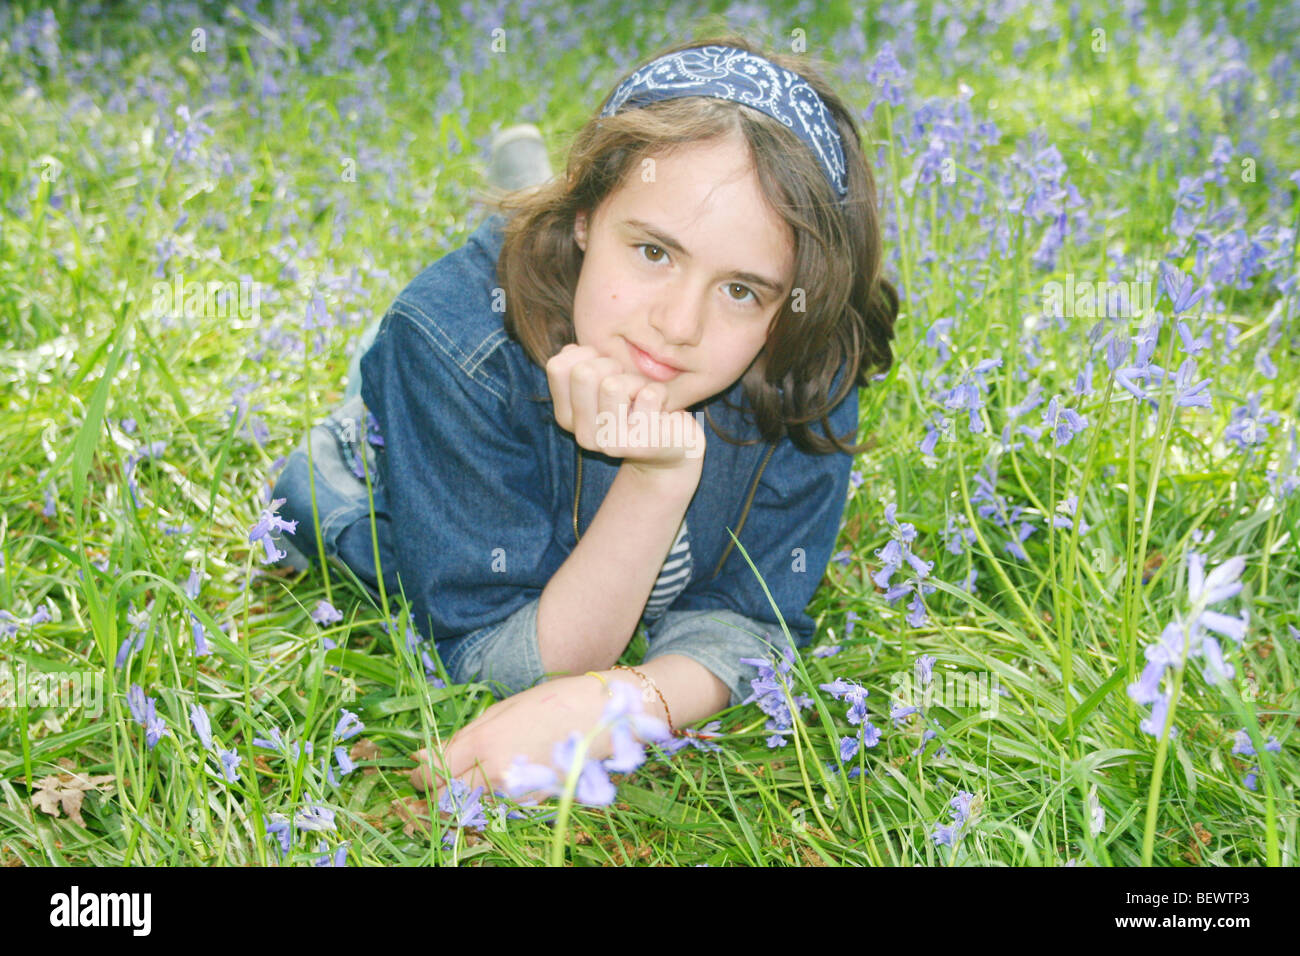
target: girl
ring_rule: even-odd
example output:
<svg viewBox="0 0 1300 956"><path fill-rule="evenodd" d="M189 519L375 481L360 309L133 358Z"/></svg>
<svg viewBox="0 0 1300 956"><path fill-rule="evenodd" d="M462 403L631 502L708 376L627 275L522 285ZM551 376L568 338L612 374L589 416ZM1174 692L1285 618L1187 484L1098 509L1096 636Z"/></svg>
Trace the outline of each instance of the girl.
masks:
<svg viewBox="0 0 1300 956"><path fill-rule="evenodd" d="M612 680L640 687L647 711L677 729L746 699L756 670L740 659L773 656L786 642L773 603L799 648L812 642L813 622L804 612L828 563L843 515L858 421L858 387L890 367L897 294L880 276L881 240L874 184L851 113L804 60L762 53L741 37L727 36L672 47L627 76L576 136L564 176L509 199L458 249L427 268L396 298L360 363L361 390L313 432L317 537L304 448L295 451L273 494L285 498L284 516L302 520L292 544L311 557L323 551L376 595L401 591L454 681L486 680L500 699L437 752L419 751L412 783L444 789L451 778L498 788L515 755L546 764L557 740L596 727ZM642 622L649 649L638 668L616 666ZM607 733L594 742L592 758L612 753ZM373 489L373 515L360 476L368 473ZM763 580L733 545L734 533Z"/></svg>

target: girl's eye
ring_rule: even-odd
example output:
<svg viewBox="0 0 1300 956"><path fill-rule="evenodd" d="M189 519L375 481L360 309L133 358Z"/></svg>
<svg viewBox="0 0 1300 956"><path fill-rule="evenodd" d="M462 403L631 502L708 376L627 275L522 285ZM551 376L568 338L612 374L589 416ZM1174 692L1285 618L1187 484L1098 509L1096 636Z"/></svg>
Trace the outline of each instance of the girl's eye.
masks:
<svg viewBox="0 0 1300 956"><path fill-rule="evenodd" d="M662 255L666 255L661 247L652 244L642 243L636 246L637 249L653 249ZM648 261L656 263L664 261L662 258L656 258L650 257Z"/></svg>
<svg viewBox="0 0 1300 956"><path fill-rule="evenodd" d="M739 289L749 296L749 299L732 297L733 301L740 303L751 302L758 305L758 299L754 292L747 287L738 283L730 283L728 286L729 291Z"/></svg>

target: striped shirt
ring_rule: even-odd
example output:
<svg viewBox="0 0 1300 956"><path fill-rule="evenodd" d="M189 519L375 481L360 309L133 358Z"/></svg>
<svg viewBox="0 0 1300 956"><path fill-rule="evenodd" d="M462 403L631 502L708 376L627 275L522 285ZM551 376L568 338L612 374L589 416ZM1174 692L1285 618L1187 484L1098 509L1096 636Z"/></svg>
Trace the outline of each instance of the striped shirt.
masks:
<svg viewBox="0 0 1300 956"><path fill-rule="evenodd" d="M689 540L689 533L686 518L683 517L676 539L669 552L651 593L643 613L646 620L653 621L662 616L672 602L690 581L693 564Z"/></svg>

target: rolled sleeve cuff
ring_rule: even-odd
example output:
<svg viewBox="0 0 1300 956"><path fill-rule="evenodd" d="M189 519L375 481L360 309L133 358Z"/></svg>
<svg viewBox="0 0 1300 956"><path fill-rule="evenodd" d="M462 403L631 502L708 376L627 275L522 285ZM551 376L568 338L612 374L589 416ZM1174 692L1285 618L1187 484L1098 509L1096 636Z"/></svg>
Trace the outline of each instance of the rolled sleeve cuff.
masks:
<svg viewBox="0 0 1300 956"><path fill-rule="evenodd" d="M487 682L499 698L531 688L544 677L537 635L537 616L540 598L534 598L502 621L455 638L439 641L437 647L453 683ZM507 693L499 693L501 686L505 687Z"/></svg>
<svg viewBox="0 0 1300 956"><path fill-rule="evenodd" d="M668 654L680 654L696 661L709 670L730 689L730 706L737 706L752 693L751 681L759 675L756 667L739 662L741 658L771 658L789 644L779 625L756 620L726 609L709 610L667 611L650 632L646 661Z"/></svg>

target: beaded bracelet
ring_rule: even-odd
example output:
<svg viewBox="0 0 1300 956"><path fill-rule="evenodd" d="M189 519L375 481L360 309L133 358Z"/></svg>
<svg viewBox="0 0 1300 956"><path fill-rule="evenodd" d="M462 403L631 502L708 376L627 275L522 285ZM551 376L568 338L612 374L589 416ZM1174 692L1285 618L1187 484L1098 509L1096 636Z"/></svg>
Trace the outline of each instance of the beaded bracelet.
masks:
<svg viewBox="0 0 1300 956"><path fill-rule="evenodd" d="M637 669L624 665L614 665L614 669L630 671L638 676L644 685L648 685L656 693L664 707L671 733L675 736L683 736L683 732L675 728L671 717L671 713L665 698L654 680Z"/></svg>

